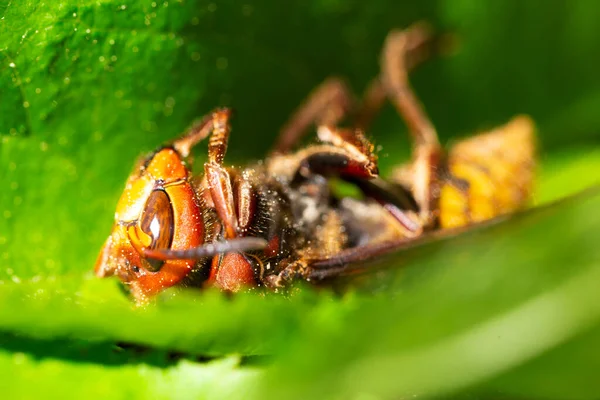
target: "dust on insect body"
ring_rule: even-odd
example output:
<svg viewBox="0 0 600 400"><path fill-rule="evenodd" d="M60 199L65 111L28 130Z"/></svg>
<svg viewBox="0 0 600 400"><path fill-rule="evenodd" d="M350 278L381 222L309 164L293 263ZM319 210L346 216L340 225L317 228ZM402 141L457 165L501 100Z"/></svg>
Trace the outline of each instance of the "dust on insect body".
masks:
<svg viewBox="0 0 600 400"><path fill-rule="evenodd" d="M534 176L534 129L532 121L526 116L518 116L502 126L461 141L446 150L440 144L434 127L410 87L406 74L439 43L427 25L418 23L408 29L389 32L381 53L381 72L371 83L361 104L357 104L344 82L335 78L328 79L315 89L282 129L271 153L264 159L246 166L232 167L223 163L230 133L230 109L217 109L190 127L182 136L140 160L129 177L116 209L113 228L100 253L94 270L99 277L117 276L140 304L170 286L216 287L230 293L257 286L279 291L299 280L317 282L350 272L367 271L364 262L431 232L466 226L523 208L529 202ZM412 160L396 168L386 179L379 175L374 147L363 133L387 98L407 124L414 144ZM208 157L201 175L191 174L192 149L208 138ZM344 196L332 188L337 179L357 188L360 197ZM297 149L297 145L314 124L316 128L318 143ZM349 127L340 127L342 120L351 121Z"/></svg>

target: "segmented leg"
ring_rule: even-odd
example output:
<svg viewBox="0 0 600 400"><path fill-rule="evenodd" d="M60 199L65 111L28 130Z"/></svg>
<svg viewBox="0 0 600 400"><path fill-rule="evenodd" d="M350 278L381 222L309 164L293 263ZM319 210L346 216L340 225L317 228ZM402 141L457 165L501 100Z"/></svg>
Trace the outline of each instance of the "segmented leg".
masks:
<svg viewBox="0 0 600 400"><path fill-rule="evenodd" d="M423 46L430 40L430 32L424 24L418 24L405 31L391 33L387 38L382 56L382 69L381 76L373 80L365 93L362 107L356 117L356 127L363 128L368 126L388 97L408 124L415 144L414 158L409 177L409 186L417 203L421 217L416 220L410 198L398 188L398 193L383 185L384 181L377 179L376 159L372 145L368 143L360 131L334 129L330 124L321 124L317 132L320 139L330 145L310 147L298 153L296 157L282 157L279 170L283 172L294 164L299 166L297 175L304 176L314 173L326 175L335 174L355 183L365 194L381 203L401 224L409 235L417 235L425 224L430 223L437 193L432 188L437 182L436 168L442 153L435 130L412 92L408 82L407 71L428 56L427 46ZM302 257L298 260L293 260L278 274L268 277L268 285L279 288L296 277L310 278L315 271L312 266L314 259ZM301 134L283 134L278 143L278 147L288 152L300 138ZM318 113L313 110L313 118L291 118L303 122L297 132L306 130L311 123L317 121ZM348 258L360 257L363 247L354 249ZM310 100L306 104L316 108L320 103ZM297 115L308 115L305 105ZM363 248L367 251L377 245L373 244ZM282 132L291 132L287 126ZM321 259L328 259L332 257L326 256Z"/></svg>
<svg viewBox="0 0 600 400"><path fill-rule="evenodd" d="M273 153L278 154L284 154L289 152L302 138L313 124L320 124L337 125L355 106L355 101L350 91L347 86L341 79L333 77L326 80L318 86L292 116L287 123L283 126L273 149Z"/></svg>
<svg viewBox="0 0 600 400"><path fill-rule="evenodd" d="M407 32L407 37L404 46L404 63L406 71L410 71L430 56L433 41L430 27L426 23L420 22L413 25L404 32ZM355 118L355 126L363 130L369 127L372 121L380 111L388 96L382 76L376 76L368 85L362 97L362 102Z"/></svg>
<svg viewBox="0 0 600 400"><path fill-rule="evenodd" d="M229 174L222 164L227 148L230 131L229 120L230 114L230 110L226 109L221 109L212 113L212 133L209 139L208 150L208 160L204 165L205 173L211 197L220 220L223 224L225 231L225 238L230 239L236 237L238 233L238 226L231 180Z"/></svg>
<svg viewBox="0 0 600 400"><path fill-rule="evenodd" d="M204 164L211 200L225 228L226 238L230 239L239 236L240 226L243 231L247 227L249 219L248 211L253 211L253 197L249 182L242 176L236 178L237 187L234 193L228 171L222 165L227 148L230 131L229 119L232 112L228 109L218 109L191 126L186 133L172 143L173 148L184 158L189 157L192 148L210 135L208 147L208 162ZM241 220L238 222L238 213ZM234 195L238 200L237 204Z"/></svg>
<svg viewBox="0 0 600 400"><path fill-rule="evenodd" d="M326 176L336 176L354 184L363 192L366 197L376 200L399 222L409 236L418 235L422 230L422 224L421 218L417 218L410 203L409 197L401 187L388 184L378 178L377 158L372 144L366 139L360 130L340 129L324 125L318 128L317 133L320 140L326 144L306 148L292 155L280 155L269 159L268 169L272 174L280 176L288 176L293 184L298 184L315 174Z"/></svg>
<svg viewBox="0 0 600 400"><path fill-rule="evenodd" d="M257 201L256 194L251 182L250 175L253 171L245 170L242 174L234 177L233 194L236 207L237 221L240 235L245 235L253 220L257 209Z"/></svg>
<svg viewBox="0 0 600 400"><path fill-rule="evenodd" d="M426 40L422 37L427 34L420 31L419 26L407 30L390 32L385 41L381 57L381 79L388 97L406 122L416 144L439 145L436 131L413 92L408 80L407 53L411 42L415 40L421 41Z"/></svg>
<svg viewBox="0 0 600 400"><path fill-rule="evenodd" d="M264 239L251 237L245 238L239 238L238 229L244 230L249 225L249 221L255 208L255 200L248 179L244 175L235 177L236 186L233 191L229 174L222 164L227 148L230 131L229 120L231 113L230 109L217 109L190 127L186 133L172 143L173 148L184 158L189 156L193 147L204 139L210 136L208 147L208 160L205 164L206 177L211 201L225 229L226 242L207 243L201 246L183 250L172 250L164 249L152 250L144 247L140 244L136 247L139 252L148 258L159 260L180 259L199 259L229 252L240 252L262 249L268 244Z"/></svg>
<svg viewBox="0 0 600 400"><path fill-rule="evenodd" d="M374 152L374 146L363 134L360 130L346 129L341 129L325 125L320 125L317 130L317 135L320 140L325 143L329 143L345 151L355 160L363 164L365 169L372 172L373 176L377 174L377 158Z"/></svg>
<svg viewBox="0 0 600 400"><path fill-rule="evenodd" d="M387 98L387 94L382 83L380 78L376 76L369 84L363 94L361 106L360 106L355 118L355 125L358 129L365 130L369 127L383 106Z"/></svg>
<svg viewBox="0 0 600 400"><path fill-rule="evenodd" d="M327 79L311 92L306 100L294 113L281 130L278 138L273 149L273 154L287 154L301 139L312 125L336 125L347 116L354 117L354 127L364 129L368 127L384 103L387 95L380 77L373 79L364 94L362 102L358 104L348 87L340 78L332 77ZM426 24L421 22L415 24L405 32L409 33L405 47L405 61L406 69L410 70L429 56L431 39L430 27Z"/></svg>
<svg viewBox="0 0 600 400"><path fill-rule="evenodd" d="M421 217L425 226L433 223L435 216L431 214L436 208L437 199L439 196L438 169L443 153L442 149L439 143L436 131L412 90L408 80L408 65L407 55L412 42L424 42L430 34L418 25L416 27L403 31L394 31L389 34L385 42L381 58L381 80L388 97L407 124L414 142L413 160L409 174L403 178L410 181L410 188L419 207Z"/></svg>
<svg viewBox="0 0 600 400"><path fill-rule="evenodd" d="M175 150L184 158L189 157L192 148L207 137L213 129L213 120L212 115L209 114L194 124L179 138L174 141L172 145Z"/></svg>
<svg viewBox="0 0 600 400"><path fill-rule="evenodd" d="M373 145L363 136L361 132L344 129L339 129L328 126L320 126L318 132L319 137L325 144L308 147L291 155L281 155L270 158L268 167L271 173L283 176L288 176L290 180L296 181L304 179L313 174L318 174L326 176L331 176L372 178L378 175L376 157L373 151Z"/></svg>

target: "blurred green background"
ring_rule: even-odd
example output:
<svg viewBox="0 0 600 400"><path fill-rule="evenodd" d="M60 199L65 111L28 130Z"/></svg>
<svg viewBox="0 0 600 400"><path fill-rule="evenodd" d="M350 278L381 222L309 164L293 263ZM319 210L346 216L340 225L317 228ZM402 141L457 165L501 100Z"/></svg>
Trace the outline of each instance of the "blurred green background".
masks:
<svg viewBox="0 0 600 400"><path fill-rule="evenodd" d="M454 329L472 328L545 292L553 292L566 274L595 273L600 257L592 239L600 227L597 192L532 215L524 220L471 239L439 245L433 256L425 252L389 263L432 266L416 287L402 281L398 285L420 299L431 290L427 278L438 279L436 265L448 258L448 305L437 324L411 329L388 313L405 310L406 304L394 297L393 306L383 314L373 311L390 299L309 297L290 302L271 298L265 303L251 296L228 304L217 295L204 300L186 298L159 311L133 310L109 281L100 283L88 277L98 250L110 229L114 206L135 158L176 135L213 107L226 104L236 110L227 160L234 164L263 157L284 121L313 87L332 74L344 77L359 95L378 70L378 54L386 32L424 18L440 30L456 33L459 45L456 54L431 59L412 74L412 83L445 143L504 122L516 113L529 113L539 126L541 182L535 202L546 203L600 182L600 78L597 66L600 61L599 6L594 0L507 1L448 0L428 1L356 0L266 1L60 1L0 0L0 216L0 321L1 367L17 384L35 375L55 390L73 394L92 388L113 395L172 397L181 387L191 397L247 393L252 387L259 398L265 395L255 378L263 372L263 361L240 369L237 358L219 359L213 364L165 362L168 349L205 354L277 354L297 372L297 386L311 383L318 394L327 371L340 371L340 357L327 364L316 355L303 359L306 349L299 340L317 324L313 339L319 343L338 342L341 333L363 323L365 315L374 315L372 324L392 336L400 332L419 337L430 328L441 338ZM565 359L587 371L600 365L600 357L589 350L597 338L592 332L570 350L560 349L525 378L513 368L592 326L577 319L569 327L571 336L558 334L536 353L525 345L513 363L498 364L493 357L473 361L461 377L430 381L434 369L416 368L410 386L376 384L378 374L365 375L365 387L347 385L346 395L362 398L391 398L416 392L444 394L468 387L473 396L545 398L598 398L583 372L564 373L561 389L548 389L542 377ZM409 155L404 125L388 105L369 133L381 149L383 171ZM361 330L347 336L344 348L362 364L379 353L361 347ZM592 321L597 313L592 287L565 309L586 311ZM113 358L114 343L122 340L154 347L141 355L124 350ZM485 289L461 298L464 280L481 283ZM115 383L115 391L99 384L89 386L94 375ZM67 390L56 378L79 382ZM400 371L410 357L390 363ZM592 357L587 365L577 364L582 353ZM38 390L11 384L35 397ZM424 311L436 304L414 300ZM345 381L331 378L340 394ZM493 245L490 255L475 251ZM440 359L459 359L452 351ZM447 374L461 367L439 369ZM190 313L203 322L189 320Z"/></svg>

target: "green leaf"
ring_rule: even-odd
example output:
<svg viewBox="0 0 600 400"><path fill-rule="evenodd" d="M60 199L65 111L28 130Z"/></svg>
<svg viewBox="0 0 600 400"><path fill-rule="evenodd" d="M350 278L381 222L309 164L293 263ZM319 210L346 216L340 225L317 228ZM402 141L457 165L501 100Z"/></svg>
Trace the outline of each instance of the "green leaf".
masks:
<svg viewBox="0 0 600 400"><path fill-rule="evenodd" d="M575 198L446 240L437 241L387 258L386 263L409 266L398 274L399 282L390 285L395 295L386 294L365 302L352 313L344 316L344 324L336 326L338 317L331 313L299 333L302 340L287 348L272 369L265 388L273 396L308 398L314 396L342 398L356 397L363 393L384 398L414 395L443 395L481 384L485 393L485 382L507 371L512 372L499 380L505 384L492 388L525 397L554 394L555 398L594 398L600 390L593 374L562 373L564 367L577 371L600 362L598 352L568 353L559 346L583 350L582 341L593 350L600 342L600 295L596 287L600 278L600 252L595 235L600 225L600 214L594 211L600 206L600 188ZM552 384L546 388L526 383L528 378L542 376L541 370L552 376ZM524 363L539 357L553 361L553 369L539 360L518 369ZM393 275L384 278L389 283ZM324 353L327 361L321 364Z"/></svg>
<svg viewBox="0 0 600 400"><path fill-rule="evenodd" d="M0 389L9 397L80 396L143 398L316 397L398 397L404 394L531 398L597 398L600 392L593 373L598 368L598 298L594 292L600 258L594 242L599 228L597 191L453 238L435 242L388 258L389 273L379 273L364 289L376 287L376 292L352 292L343 296L306 290L290 298L247 293L228 300L217 293L166 293L151 308L135 308L119 291L115 281L98 281L90 274L98 249L110 230L115 203L135 158L179 134L191 122L216 106L227 105L237 109L227 161L235 164L262 157L287 117L313 87L331 74L345 76L358 93L377 72L377 56L386 32L423 18L457 35L459 46L456 55L435 57L416 71L411 80L445 143L505 121L516 113L530 113L539 126L540 176L535 205L545 205L599 183L600 82L597 78L600 38L596 33L600 9L587 1L508 1L491 4L470 0L420 2L316 0L286 3L284 8L264 0L246 2L189 0L160 1L68 0L57 2L0 0L0 241L0 370L4 374ZM405 160L410 148L402 121L388 105L369 133L382 148L380 156L383 171ZM266 355L253 366L240 356ZM195 354L222 357L207 363L195 358ZM172 361L173 352L183 352L185 358Z"/></svg>
<svg viewBox="0 0 600 400"><path fill-rule="evenodd" d="M235 357L199 364L185 360L166 366L149 365L143 362L112 366L91 363L86 361L78 363L66 362L59 359L36 358L24 353L8 353L0 350L0 368L4 377L0 387L7 398L33 399L48 396L64 398L80 398L92 395L98 398L125 399L147 398L160 399L186 399L209 398L227 399L248 389L259 372L252 368L239 368L239 360ZM115 350L103 348L107 353Z"/></svg>
<svg viewBox="0 0 600 400"><path fill-rule="evenodd" d="M548 371L547 364L536 362L537 357L550 357L554 365L562 366L566 357L571 368L579 369L600 362L594 353L565 353L563 348L597 345L600 310L596 283L600 277L600 256L594 234L600 226L599 214L593 212L600 204L600 188L558 204L541 208L453 238L441 240L387 257L386 262L397 265L407 263L409 267L402 270L389 270L385 278L388 288L376 296L348 296L335 300L323 296L316 298L298 296L284 302L277 296L262 298L241 296L231 301L209 296L164 299L162 306L134 310L118 306L118 297L98 300L93 296L97 290L79 292L77 302L60 291L34 292L39 297L3 297L3 304L14 304L12 311L5 309L1 319L4 330L12 323L39 337L67 335L86 339L89 343L113 338L187 351L180 343L202 346L208 342L219 349L232 338L239 340L238 347L261 338L275 358L264 374L253 374L245 384L230 389L239 397L253 387L258 398L321 396L350 396L367 393L388 397L400 394L442 394L473 386L486 393L486 382L498 375L504 392L532 396L556 391L523 388L524 376L540 376L540 370L554 374L552 390L562 389L564 397L591 398L599 389L594 375L562 374L560 368ZM532 364L520 368L517 379L501 375L532 359ZM219 378L206 385L219 385ZM189 315L199 316L190 322Z"/></svg>
<svg viewBox="0 0 600 400"><path fill-rule="evenodd" d="M0 309L0 331L9 332L41 339L84 339L90 342L125 342L199 355L222 355L230 353L249 355L273 354L303 322L308 316L334 304L340 315L347 309L351 309L353 304L340 304L327 295L316 297L307 293L291 302L280 295L258 296L254 293L241 294L232 301L215 292L202 295L196 291L175 296L166 294L158 300L158 304L145 308L136 307L118 290L116 281L83 280L64 277L59 280L0 285L0 298L3 304L14 305ZM190 320L190 314L198 317Z"/></svg>
<svg viewBox="0 0 600 400"><path fill-rule="evenodd" d="M553 200L559 199L593 186L600 183L600 148L597 147L593 148L586 147L582 148L572 148L556 153L553 157L548 155L543 157L539 170L539 182L535 197L535 204L543 204Z"/></svg>

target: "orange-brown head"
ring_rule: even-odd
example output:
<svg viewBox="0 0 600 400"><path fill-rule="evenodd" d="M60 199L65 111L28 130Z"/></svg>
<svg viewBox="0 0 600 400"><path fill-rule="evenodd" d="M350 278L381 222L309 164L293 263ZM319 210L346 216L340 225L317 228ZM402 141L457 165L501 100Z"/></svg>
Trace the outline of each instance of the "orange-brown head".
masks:
<svg viewBox="0 0 600 400"><path fill-rule="evenodd" d="M182 250L201 246L204 240L204 228L201 211L196 193L188 180L189 173L179 153L168 146L158 151L139 164L131 174L116 209L114 226L111 234L103 246L95 266L96 275L103 277L116 275L129 287L132 294L141 303L150 296L181 281L194 267L197 261L192 259L177 259L161 260L144 257L144 250Z"/></svg>

